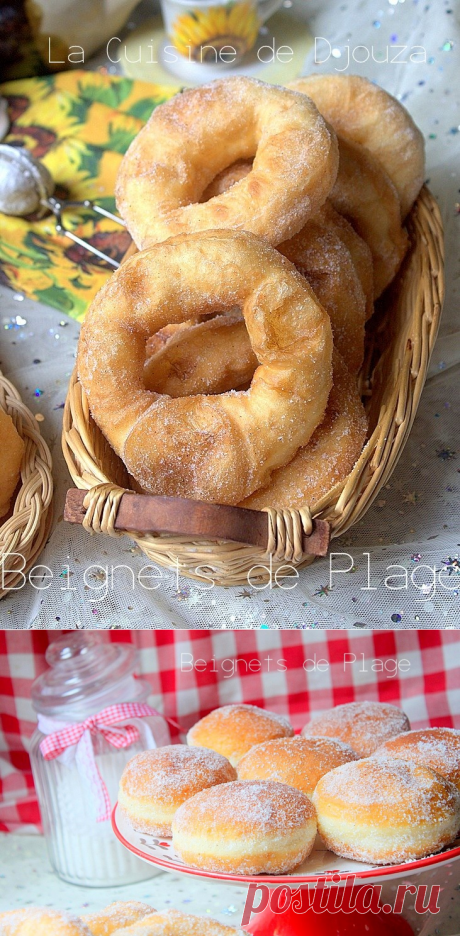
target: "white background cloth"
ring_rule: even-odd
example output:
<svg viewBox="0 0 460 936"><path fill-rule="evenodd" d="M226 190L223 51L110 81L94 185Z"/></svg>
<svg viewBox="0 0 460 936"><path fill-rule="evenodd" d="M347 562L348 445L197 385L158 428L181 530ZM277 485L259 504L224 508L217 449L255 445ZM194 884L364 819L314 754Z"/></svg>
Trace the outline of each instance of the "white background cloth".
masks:
<svg viewBox="0 0 460 936"><path fill-rule="evenodd" d="M362 521L333 545L334 551L350 554L336 561L343 567L353 564L354 571L336 576L329 591L329 560L320 560L303 572L293 588L256 591L250 587L201 589L194 583L165 571L158 590L149 592L138 585L132 590L130 573L117 571L113 590L101 583L101 568L84 583L83 572L92 564L110 567L129 563L135 576L146 562L130 541L87 536L81 529L62 523L62 506L69 479L60 450L61 409L73 364L79 326L55 310L21 299L2 289L1 368L11 377L32 410L46 416L40 426L52 449L56 489L54 530L40 560L53 570L54 579L45 592L27 586L0 602L0 622L3 627L223 627L350 627L354 626L436 628L460 625L460 574L454 559L459 555L460 452L459 419L460 328L458 318L460 196L459 71L460 26L458 3L441 0L351 0L339 4L334 0L317 0L295 6L308 20L313 36L327 38L332 54L322 65L313 65L314 48L308 53L304 72L344 69L354 49L356 58L370 57L363 65L351 60L349 70L375 80L405 104L425 134L427 146L427 180L440 205L445 225L447 264L447 295L440 333L415 425L402 457L389 483ZM317 45L318 57L325 58L328 46L323 41ZM407 570L407 589L400 569L387 571L395 563ZM390 588L384 579L393 571L399 575ZM19 314L25 324L6 329ZM59 577L68 565L72 574L70 579ZM426 50L426 63L421 63L420 46ZM33 395L36 387L45 391L38 399ZM416 45L415 61L409 61Z"/></svg>

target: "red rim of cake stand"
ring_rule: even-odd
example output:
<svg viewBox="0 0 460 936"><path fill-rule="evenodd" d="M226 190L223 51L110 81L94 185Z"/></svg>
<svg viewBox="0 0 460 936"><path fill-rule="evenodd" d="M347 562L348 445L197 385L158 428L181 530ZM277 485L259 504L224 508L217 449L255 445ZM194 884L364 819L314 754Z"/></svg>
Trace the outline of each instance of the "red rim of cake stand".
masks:
<svg viewBox="0 0 460 936"><path fill-rule="evenodd" d="M334 874L334 883L349 881L354 874L356 881L371 878L382 878L404 874L409 874L416 870L452 860L460 856L460 846L425 858L399 865L389 865L364 871L343 871L329 870L322 873L310 875L303 874L298 876L282 875L232 875L222 872L210 872L179 864L146 854L131 843L127 841L119 829L116 822L116 813L118 802L112 810L112 828L118 840L130 851L142 859L164 869L177 873L216 880L236 882L246 884L286 885L294 888L302 884L315 883L324 879L329 883Z"/></svg>

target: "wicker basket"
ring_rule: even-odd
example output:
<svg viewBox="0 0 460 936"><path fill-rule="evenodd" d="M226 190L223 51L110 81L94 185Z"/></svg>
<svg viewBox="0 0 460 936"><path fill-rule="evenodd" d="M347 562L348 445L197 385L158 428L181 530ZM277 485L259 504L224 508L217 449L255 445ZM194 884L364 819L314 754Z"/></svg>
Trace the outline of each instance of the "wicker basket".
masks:
<svg viewBox="0 0 460 936"><path fill-rule="evenodd" d="M438 328L444 293L443 268L444 264L442 223L436 202L428 189L424 188L407 222L411 245L402 269L369 324L364 367L362 373L362 391L367 400L370 438L350 475L315 504L309 506L312 517L326 520L330 523L332 537L336 537L361 519L390 476L402 452L417 410ZM232 585L247 583L248 572L258 563L267 563L267 558L260 548L219 540L218 518L216 513L216 534L213 540L166 534L132 535L140 547L155 564L173 567L186 576L199 579L207 569L215 584ZM86 399L74 372L71 380L64 413L63 449L70 473L77 488L88 490L106 481L129 489L129 481L124 466L112 450L91 418ZM260 570L253 580L261 583L269 580L270 573ZM313 557L304 555L298 568L313 561ZM272 561L272 574L286 560Z"/></svg>
<svg viewBox="0 0 460 936"><path fill-rule="evenodd" d="M50 452L40 433L37 421L23 402L14 386L0 373L0 407L12 418L18 432L26 445L21 470L21 481L11 510L0 526L0 559L3 569L3 558L9 556L4 568L9 569L0 581L0 598L12 593L12 589L23 580L23 575L33 566L47 539L52 519L52 499L53 491L52 464Z"/></svg>

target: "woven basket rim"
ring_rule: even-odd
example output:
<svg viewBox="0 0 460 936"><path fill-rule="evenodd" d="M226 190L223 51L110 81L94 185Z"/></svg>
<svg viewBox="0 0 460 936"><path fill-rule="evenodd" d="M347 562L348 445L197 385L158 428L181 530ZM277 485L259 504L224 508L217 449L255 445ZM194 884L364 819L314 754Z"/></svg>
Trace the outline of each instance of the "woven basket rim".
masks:
<svg viewBox="0 0 460 936"><path fill-rule="evenodd" d="M45 544L51 527L52 515L53 481L51 452L41 434L37 420L23 401L15 385L0 370L0 406L12 419L17 431L25 444L25 450L21 466L21 480L15 495L12 511L0 523L0 561L6 556L16 552L19 558L11 562L12 569L6 572L0 582L0 598L10 595L26 573L34 564Z"/></svg>
<svg viewBox="0 0 460 936"><path fill-rule="evenodd" d="M438 205L428 188L424 186L408 219L411 247L402 273L397 277L401 297L395 301L410 302L410 333L395 359L386 362L388 374L374 428L350 474L314 504L308 505L313 517L325 519L330 523L332 537L338 537L362 518L390 476L402 452L416 414L439 324L444 294L444 251L442 222ZM112 477L104 468L103 459L109 448L92 421L87 400L74 370L70 380L64 411L62 442L64 456L75 486L86 491L100 483L111 482L129 488L126 472L113 452L110 464ZM253 547L216 540L153 534L133 537L143 551L161 565L181 565L185 575L196 578L190 568L193 558L216 563L219 568L218 578L223 585L242 584L245 580L238 572L238 567L262 560L261 551ZM372 379L385 360L385 350L372 366ZM406 296L407 283L416 295ZM304 566L312 561L312 557L304 557Z"/></svg>

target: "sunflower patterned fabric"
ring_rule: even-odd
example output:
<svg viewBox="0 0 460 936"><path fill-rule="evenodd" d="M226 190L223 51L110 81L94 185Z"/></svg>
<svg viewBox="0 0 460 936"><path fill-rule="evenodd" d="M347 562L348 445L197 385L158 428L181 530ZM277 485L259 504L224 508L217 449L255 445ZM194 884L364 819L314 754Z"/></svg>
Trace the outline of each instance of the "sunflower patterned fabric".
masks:
<svg viewBox="0 0 460 936"><path fill-rule="evenodd" d="M65 199L78 200L91 199L110 211L115 211L114 192L115 179L122 156L155 107L173 95L173 89L95 72L73 71L51 76L13 81L0 85L0 92L8 99L11 128L4 142L18 146L24 146L47 166L56 184L56 196ZM31 298L48 304L77 319L82 319L90 302L111 273L106 263L64 237L56 234L53 218L18 218L1 215L0 252L0 281ZM65 222L75 233L120 262L130 243L130 237L124 229L108 219L96 218L90 210L66 211Z"/></svg>

